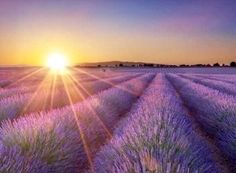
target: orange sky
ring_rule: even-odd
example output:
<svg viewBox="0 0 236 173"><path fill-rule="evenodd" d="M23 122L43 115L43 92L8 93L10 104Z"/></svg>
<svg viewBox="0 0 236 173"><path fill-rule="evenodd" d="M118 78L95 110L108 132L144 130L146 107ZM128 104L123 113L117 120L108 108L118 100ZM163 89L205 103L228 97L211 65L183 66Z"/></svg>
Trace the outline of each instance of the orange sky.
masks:
<svg viewBox="0 0 236 173"><path fill-rule="evenodd" d="M127 61L139 61L170 64L181 64L212 63L216 62L223 63L228 63L236 59L236 51L235 47L236 43L235 25L230 25L233 21L233 13L226 13L228 6L224 6L225 12L220 14L216 20L214 17L218 9L208 8L200 12L201 4L194 8L190 5L184 4L180 7L175 4L161 4L164 9L173 8L175 13L167 11L157 13L154 11L161 7L156 6L157 9L148 4L135 8L129 4L119 4L117 5L104 3L98 4L73 4L77 1L66 1L59 5L55 2L48 5L35 3L27 4L19 1L10 3L6 1L0 1L0 7L1 13L0 22L1 26L0 31L0 64L4 65L17 64L42 65L45 64L45 59L49 53L54 51L63 53L68 57L71 64L83 62L114 61L112 60ZM114 10L107 10L107 8L114 8ZM153 10L153 13L148 11Z"/></svg>

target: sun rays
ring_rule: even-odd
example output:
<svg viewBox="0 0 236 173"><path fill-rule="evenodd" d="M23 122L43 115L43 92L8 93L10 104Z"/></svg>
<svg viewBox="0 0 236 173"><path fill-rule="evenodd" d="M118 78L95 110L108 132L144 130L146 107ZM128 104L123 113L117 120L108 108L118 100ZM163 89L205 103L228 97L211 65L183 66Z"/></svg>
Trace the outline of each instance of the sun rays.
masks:
<svg viewBox="0 0 236 173"><path fill-rule="evenodd" d="M76 124L83 144L84 150L87 156L88 163L92 172L93 172L93 161L92 163L94 146L100 144L90 144L88 137L87 131L82 128L80 124L86 123L86 118L81 116L77 111L75 107L75 104L83 100L85 105L87 110L91 111L89 117L94 119L101 128L104 133L104 140L108 140L111 139L112 135L111 129L106 126L109 124L105 124L94 108L94 105L89 102L85 101L88 98L95 94L92 87L93 87L92 83L97 81L105 84L109 88L117 88L131 94L136 95L134 92L126 88L121 87L115 83L113 83L111 79L119 78L119 74L103 77L100 75L86 70L69 67L66 68L66 73L58 73L52 72L52 69L48 70L49 69L44 67L31 71L19 79L15 82L9 85L11 87L22 82L28 82L33 81L40 76L40 78L34 88L30 93L26 103L20 114L21 115L30 114L32 110L37 111L50 111L57 108L64 107L69 107L73 113ZM58 100L61 93L62 104L57 104ZM85 83L90 83L91 87L86 87ZM80 78L83 74L85 77ZM65 93L64 96L62 93ZM57 94L57 97L54 95Z"/></svg>

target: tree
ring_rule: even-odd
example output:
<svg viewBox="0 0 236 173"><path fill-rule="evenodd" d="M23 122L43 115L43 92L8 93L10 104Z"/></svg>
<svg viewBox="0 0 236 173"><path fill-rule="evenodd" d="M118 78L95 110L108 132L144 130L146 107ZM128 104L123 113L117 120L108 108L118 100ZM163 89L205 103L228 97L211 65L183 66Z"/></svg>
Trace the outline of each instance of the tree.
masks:
<svg viewBox="0 0 236 173"><path fill-rule="evenodd" d="M121 62L119 65L119 67L123 67L124 66Z"/></svg>
<svg viewBox="0 0 236 173"><path fill-rule="evenodd" d="M219 67L221 65L218 63L213 64L214 67Z"/></svg>
<svg viewBox="0 0 236 173"><path fill-rule="evenodd" d="M231 62L230 65L232 67L236 67L236 62Z"/></svg>

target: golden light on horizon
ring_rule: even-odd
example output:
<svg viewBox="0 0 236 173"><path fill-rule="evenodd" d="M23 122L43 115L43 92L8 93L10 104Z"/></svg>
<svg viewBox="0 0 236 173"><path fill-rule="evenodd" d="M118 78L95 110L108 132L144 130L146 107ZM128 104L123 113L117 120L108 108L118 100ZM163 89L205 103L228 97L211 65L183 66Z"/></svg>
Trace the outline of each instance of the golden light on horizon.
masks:
<svg viewBox="0 0 236 173"><path fill-rule="evenodd" d="M51 69L52 71L57 72L61 72L65 71L65 70L68 65L68 59L64 54L57 52L52 52L54 53L50 53L47 57L47 67Z"/></svg>

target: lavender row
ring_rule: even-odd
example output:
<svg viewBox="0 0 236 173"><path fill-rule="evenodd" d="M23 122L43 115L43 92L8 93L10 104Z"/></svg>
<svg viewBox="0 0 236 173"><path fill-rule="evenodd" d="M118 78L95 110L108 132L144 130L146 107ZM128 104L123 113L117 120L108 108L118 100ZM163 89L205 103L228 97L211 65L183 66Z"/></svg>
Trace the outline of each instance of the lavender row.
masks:
<svg viewBox="0 0 236 173"><path fill-rule="evenodd" d="M0 73L0 83L1 83L5 84L3 85L0 84L0 86L5 88L6 87L10 85L19 84L19 81L23 81L23 79L27 79L31 81L31 83L35 83L38 82L44 78L44 77L47 73L44 69L40 69L28 70L30 69L26 70L12 69L13 70L8 70L5 72L4 73ZM25 85L25 82L24 83Z"/></svg>
<svg viewBox="0 0 236 173"><path fill-rule="evenodd" d="M1 80L0 83L0 88L2 88L10 84L12 81L5 79L6 80Z"/></svg>
<svg viewBox="0 0 236 173"><path fill-rule="evenodd" d="M227 83L222 81L218 81L213 79L205 79L202 77L198 77L190 75L181 75L182 77L192 80L197 83L202 84L208 87L210 87L214 89L221 91L219 92L224 92L229 94L236 95L236 86L233 84Z"/></svg>
<svg viewBox="0 0 236 173"><path fill-rule="evenodd" d="M4 89L0 89L0 100L4 98L12 96L18 94L18 95L21 94L32 93L35 91L36 91L40 84L36 84L33 82L27 82L26 84L24 83L21 87L21 85L17 87ZM40 89L42 90L45 90L50 89L53 84L53 76L52 78L51 76L51 81L43 82L41 87L40 85ZM91 77L83 79L83 80L75 78L79 83L86 82L92 82L100 79L99 75L98 77L97 75L95 79L95 77ZM123 76L121 75L113 75L112 73L112 75L105 77L107 78L102 78L102 80L111 80L115 78L120 78ZM62 80L58 80L58 78L55 82L55 87L58 88L64 88ZM71 81L67 81L67 85L71 85L74 83L71 79Z"/></svg>
<svg viewBox="0 0 236 173"><path fill-rule="evenodd" d="M54 79L57 79L61 77L60 75L55 75L55 73L51 73L50 71L42 71L43 75L40 77L36 74L29 76L25 78L21 78L17 81L13 82L7 89L14 89L17 87L22 87L37 88L38 85L43 81L42 85L43 84L44 86L49 85L50 85ZM108 78L120 76L122 75L118 73L109 73L109 75L107 75L97 72L96 75L93 76L89 73L85 74L85 72L74 72L69 70L67 75L72 76L77 80L80 82L94 81L95 80L98 78L102 78L103 77ZM59 82L62 86L62 81L60 81Z"/></svg>
<svg viewBox="0 0 236 173"><path fill-rule="evenodd" d="M235 164L236 162L236 102L236 97L222 93L222 92L213 89L200 84L195 83L191 81L174 75L169 75L172 82L178 89L181 94L188 105L192 110L192 111L196 113L198 121L202 125L204 129L216 142L216 144L225 155Z"/></svg>
<svg viewBox="0 0 236 173"><path fill-rule="evenodd" d="M39 85L43 80L43 84L47 84L52 82L53 78L55 77L55 73L51 73L49 70L43 69L38 69L27 73L19 72L17 73L17 71L15 70L11 70L14 72L11 74L6 74L4 77L0 78L0 86L1 86L4 88L12 88L24 86L23 87L34 85L32 86L36 86ZM89 70L85 71L81 71L70 69L68 69L67 73L70 75L74 76L77 80L81 82L97 80L95 79L97 78L93 76L97 76L99 78L113 77L121 75L120 74L120 73L109 72L111 73L107 74L106 73L97 71L96 74L91 73ZM18 74L18 73L20 73L20 75ZM2 78L2 82L1 81Z"/></svg>
<svg viewBox="0 0 236 173"><path fill-rule="evenodd" d="M236 75L211 75L213 74L209 75L210 74L205 75L201 75L197 74L196 76L197 76L201 77L215 80L220 81L227 83L230 83L235 85L236 83Z"/></svg>
<svg viewBox="0 0 236 173"><path fill-rule="evenodd" d="M21 115L36 111L47 110L64 106L71 103L68 97L68 93L66 92L65 88L59 88L54 91L46 90L38 91L38 93L29 93L17 95L0 100L0 122L5 119L12 119ZM82 88L79 86L70 86L70 93L74 103L81 101L90 96L101 91L109 88L116 84L129 80L138 75L128 75L120 78L110 79L109 82L101 81L89 82L85 84L80 84L84 86Z"/></svg>
<svg viewBox="0 0 236 173"><path fill-rule="evenodd" d="M20 172L33 172L37 173L56 172L80 172L88 163L87 154L92 157L95 148L97 148L104 143L108 136L106 129L112 129L112 125L116 123L126 111L128 111L134 102L142 92L154 76L152 75L144 75L146 76L136 78L123 83L117 86L102 92L78 104L51 111L47 113L35 113L18 119L13 121L5 121L0 130L0 172L7 172L11 173ZM88 150L85 150L85 145Z"/></svg>
<svg viewBox="0 0 236 173"><path fill-rule="evenodd" d="M97 155L95 162L96 173L118 173L134 172L138 173L145 172L149 172L172 173L177 172L181 173L190 172L199 172L203 173L214 172L219 172L208 146L196 133L192 127L192 123L175 91L165 78L163 75L158 75L130 112L126 119L123 120L112 139Z"/></svg>
<svg viewBox="0 0 236 173"><path fill-rule="evenodd" d="M106 78L117 77L122 75L126 75L125 73L117 72L110 71L106 72L100 71L99 70L93 71L78 70L74 70L75 72L74 74L72 73L73 76L79 80L86 81L91 81L95 80L99 78L101 79L102 78Z"/></svg>

